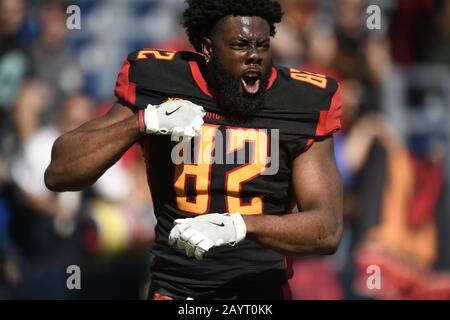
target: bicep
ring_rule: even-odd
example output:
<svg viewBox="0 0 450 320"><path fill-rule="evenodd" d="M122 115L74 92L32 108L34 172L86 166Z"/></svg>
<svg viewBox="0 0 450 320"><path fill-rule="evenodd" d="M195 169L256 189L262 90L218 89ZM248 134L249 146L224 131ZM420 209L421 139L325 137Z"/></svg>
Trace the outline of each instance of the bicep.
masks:
<svg viewBox="0 0 450 320"><path fill-rule="evenodd" d="M338 171L334 155L333 139L330 137L315 142L308 151L301 154L294 159L293 166L293 183L295 199L298 207L300 211L315 210L325 210L341 216L342 212L343 199L341 178Z"/></svg>
<svg viewBox="0 0 450 320"><path fill-rule="evenodd" d="M102 116L93 119L83 124L77 128L69 132L67 132L62 135L56 140L52 149L52 160L66 154L68 149L72 148L72 141L79 141L83 137L90 136L91 132L97 130L101 129L106 128L122 121L130 117L134 114L133 111L119 103L115 103L108 112L108 113Z"/></svg>

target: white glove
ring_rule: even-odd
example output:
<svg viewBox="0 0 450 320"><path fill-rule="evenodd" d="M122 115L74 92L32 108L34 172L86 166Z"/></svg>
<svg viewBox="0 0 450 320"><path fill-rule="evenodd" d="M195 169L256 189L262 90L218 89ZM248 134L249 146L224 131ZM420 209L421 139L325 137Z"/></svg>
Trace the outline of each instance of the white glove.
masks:
<svg viewBox="0 0 450 320"><path fill-rule="evenodd" d="M227 244L234 245L245 239L246 233L246 225L241 215L237 213L227 214L211 214L201 215L194 218L178 219L174 221L175 225L172 229L169 236L169 244L182 250L184 249L188 257L194 257L198 260L202 260L204 253L213 247L222 246Z"/></svg>
<svg viewBox="0 0 450 320"><path fill-rule="evenodd" d="M149 104L144 111L144 121L146 133L153 134L162 134L167 135L172 134L177 137L184 137L191 138L200 133L203 123L203 118L206 114L202 106L197 105L187 100L173 100L154 106Z"/></svg>

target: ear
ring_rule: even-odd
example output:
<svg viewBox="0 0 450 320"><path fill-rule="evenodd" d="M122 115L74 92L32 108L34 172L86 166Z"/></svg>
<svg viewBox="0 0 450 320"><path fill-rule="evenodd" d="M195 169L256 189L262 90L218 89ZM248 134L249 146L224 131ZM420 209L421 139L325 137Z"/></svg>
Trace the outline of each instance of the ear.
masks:
<svg viewBox="0 0 450 320"><path fill-rule="evenodd" d="M205 57L205 59L208 63L210 61L213 53L213 49L212 40L209 38L206 37L202 39L202 52Z"/></svg>

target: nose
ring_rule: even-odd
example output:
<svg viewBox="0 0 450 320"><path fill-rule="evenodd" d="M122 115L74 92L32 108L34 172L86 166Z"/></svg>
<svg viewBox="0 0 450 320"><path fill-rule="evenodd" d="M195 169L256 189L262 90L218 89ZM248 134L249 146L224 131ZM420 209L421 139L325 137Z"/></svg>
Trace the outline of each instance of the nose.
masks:
<svg viewBox="0 0 450 320"><path fill-rule="evenodd" d="M246 65L259 65L259 67L262 63L262 55L260 51L254 46L251 46L251 48L249 48L249 51L246 58Z"/></svg>

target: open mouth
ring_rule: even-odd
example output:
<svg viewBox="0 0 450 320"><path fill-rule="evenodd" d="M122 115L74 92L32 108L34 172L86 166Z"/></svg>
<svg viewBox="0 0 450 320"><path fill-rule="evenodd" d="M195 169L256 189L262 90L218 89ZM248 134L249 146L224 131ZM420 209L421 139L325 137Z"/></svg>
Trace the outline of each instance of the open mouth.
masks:
<svg viewBox="0 0 450 320"><path fill-rule="evenodd" d="M256 94L259 91L260 87L261 79L261 75L262 74L254 72L256 73L248 73L242 76L241 81L244 94L245 93L252 95Z"/></svg>

